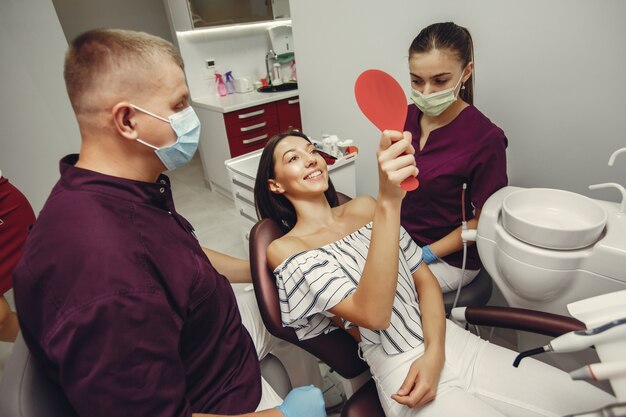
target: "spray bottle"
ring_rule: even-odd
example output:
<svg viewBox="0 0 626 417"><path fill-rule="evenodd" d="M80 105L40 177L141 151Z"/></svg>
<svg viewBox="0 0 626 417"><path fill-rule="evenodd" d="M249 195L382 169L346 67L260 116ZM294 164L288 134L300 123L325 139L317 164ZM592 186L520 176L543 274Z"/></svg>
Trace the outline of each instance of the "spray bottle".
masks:
<svg viewBox="0 0 626 417"><path fill-rule="evenodd" d="M229 71L225 73L226 79L227 94L232 94L235 90L234 86L234 82L232 74L232 71Z"/></svg>
<svg viewBox="0 0 626 417"><path fill-rule="evenodd" d="M291 78L293 81L297 81L296 60L295 62L295 58L294 60L292 60L290 65L291 71Z"/></svg>
<svg viewBox="0 0 626 417"><path fill-rule="evenodd" d="M227 93L227 88L224 82L221 74L216 72L215 75L217 87L217 89L219 96L226 96L228 92Z"/></svg>

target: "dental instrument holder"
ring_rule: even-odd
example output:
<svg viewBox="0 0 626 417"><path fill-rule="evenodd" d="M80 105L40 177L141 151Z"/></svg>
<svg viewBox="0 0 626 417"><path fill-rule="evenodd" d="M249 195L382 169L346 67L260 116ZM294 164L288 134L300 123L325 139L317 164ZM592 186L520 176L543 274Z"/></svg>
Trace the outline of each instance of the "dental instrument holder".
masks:
<svg viewBox="0 0 626 417"><path fill-rule="evenodd" d="M559 353L579 351L595 345L599 343L610 342L621 338L626 339L626 317L592 329L577 331L573 331L565 334L554 339L547 345L520 353L514 361L513 366L518 367L522 359L529 356L546 352L555 352Z"/></svg>
<svg viewBox="0 0 626 417"><path fill-rule="evenodd" d="M626 349L626 289L585 299L568 304L567 308L573 317L583 322L589 330L569 332L552 340L548 345L536 349L538 353L550 351L555 352L572 352L594 346L599 358L602 363L610 363L623 360ZM618 374L607 378L619 403L626 403L626 374ZM534 352L529 351L521 353L522 357L529 356Z"/></svg>

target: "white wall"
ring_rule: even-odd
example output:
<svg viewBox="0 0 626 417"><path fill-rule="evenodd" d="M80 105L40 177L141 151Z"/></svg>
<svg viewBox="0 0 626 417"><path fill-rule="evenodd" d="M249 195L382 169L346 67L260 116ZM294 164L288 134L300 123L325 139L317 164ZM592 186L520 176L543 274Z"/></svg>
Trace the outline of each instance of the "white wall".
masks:
<svg viewBox="0 0 626 417"><path fill-rule="evenodd" d="M172 42L172 38L164 5L162 0L109 0L105 1L99 0L52 0L68 42L85 31L97 28L116 28L143 31L163 38Z"/></svg>
<svg viewBox="0 0 626 417"><path fill-rule="evenodd" d="M379 134L360 112L354 99L353 88L355 79L364 69L377 68L389 72L404 86L408 94L410 88L407 61L408 47L420 29L432 23L450 20L469 28L474 38L476 68L475 105L504 130L509 139L508 160L510 184L528 187L558 187L602 199L617 200L616 191L588 191L588 184L611 181L623 182L626 178L626 158L622 155L612 168L607 167L608 156L615 150L626 145L626 135L622 128L626 105L626 26L623 21L626 14L626 1L606 0L600 3L582 0L525 1L479 0L470 2L459 0L422 1L412 0L342 0L290 0L294 39L298 47L298 75L304 131L315 136L328 132L356 140L362 154L357 162L357 192L375 195L378 190L374 156Z"/></svg>
<svg viewBox="0 0 626 417"><path fill-rule="evenodd" d="M184 32L177 32L178 45L185 63L185 71L192 98L197 98L217 94L213 76L206 69L206 59L214 59L217 65L216 70L222 74L232 69L234 77L251 76L254 81L266 76L265 56L271 45L266 27L277 24L270 22L247 25L241 25L219 28L193 30Z"/></svg>
<svg viewBox="0 0 626 417"><path fill-rule="evenodd" d="M0 4L0 94L2 98L0 117L0 168L5 176L25 194L37 214L40 210L52 187L59 177L58 164L60 158L67 153L78 152L80 136L65 89L62 75L63 61L67 44L52 4L49 0L2 0Z"/></svg>
<svg viewBox="0 0 626 417"><path fill-rule="evenodd" d="M270 40L268 34L268 28L280 25L291 25L291 20L287 18L261 22L192 29L188 8L185 0L163 0L170 24L174 31L177 43L185 64L185 72L191 95L193 99L217 94L216 84L214 76L216 71L223 75L228 71L232 71L235 78L249 76L254 82L267 75L265 63L265 55L271 48ZM207 70L205 62L209 59L216 61L216 67L212 70ZM288 5L287 0L281 0L278 4L281 10L288 11ZM289 70L289 64L283 64L282 68L283 72Z"/></svg>

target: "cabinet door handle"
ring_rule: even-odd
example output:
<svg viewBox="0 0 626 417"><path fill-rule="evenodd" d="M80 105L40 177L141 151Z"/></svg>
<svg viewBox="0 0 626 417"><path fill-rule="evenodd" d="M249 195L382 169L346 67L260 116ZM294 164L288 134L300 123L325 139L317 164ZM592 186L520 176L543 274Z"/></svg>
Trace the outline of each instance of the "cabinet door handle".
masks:
<svg viewBox="0 0 626 417"><path fill-rule="evenodd" d="M236 192L235 195L236 198L252 206L256 205L255 204L247 198L242 195L238 192Z"/></svg>
<svg viewBox="0 0 626 417"><path fill-rule="evenodd" d="M246 213L245 212L243 209L240 209L239 212L241 216L255 223L258 222L258 219L251 216Z"/></svg>
<svg viewBox="0 0 626 417"><path fill-rule="evenodd" d="M237 180L238 179L234 179L233 178L232 183L242 188L246 189L250 191L254 191L253 187L249 186L249 185Z"/></svg>
<svg viewBox="0 0 626 417"><path fill-rule="evenodd" d="M244 114L242 114L238 115L238 119L244 119L252 117L259 115L261 115L265 113L265 109L262 109L260 110Z"/></svg>
<svg viewBox="0 0 626 417"><path fill-rule="evenodd" d="M293 104L298 104L299 102L299 98L295 98L297 99L288 100L288 104L292 105Z"/></svg>
<svg viewBox="0 0 626 417"><path fill-rule="evenodd" d="M245 127L240 128L241 132L245 132L264 127L267 125L267 122L264 122Z"/></svg>
<svg viewBox="0 0 626 417"><path fill-rule="evenodd" d="M260 141L267 138L269 134L265 134L260 136L248 139L243 140L242 143L244 144L248 144Z"/></svg>

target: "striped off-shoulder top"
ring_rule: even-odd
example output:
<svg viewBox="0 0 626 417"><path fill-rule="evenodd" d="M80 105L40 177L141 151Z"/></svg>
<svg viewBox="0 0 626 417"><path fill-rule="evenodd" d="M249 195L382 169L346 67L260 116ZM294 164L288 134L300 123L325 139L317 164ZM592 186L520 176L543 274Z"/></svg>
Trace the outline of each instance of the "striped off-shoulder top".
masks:
<svg viewBox="0 0 626 417"><path fill-rule="evenodd" d="M372 224L371 222L351 234L337 241L318 248L294 254L285 260L274 270L279 294L283 326L294 328L300 340L308 339L338 329L330 318L333 314L329 310L355 291L364 268L372 236ZM407 351L423 343L423 335L417 295L412 274L422 264L422 251L413 241L404 228L401 228L399 247L399 267L398 282L392 312L390 326L384 330L370 330L359 326L362 343L381 344L387 354L394 354ZM351 323L343 320L345 328L357 327ZM389 279L382 276L378 279Z"/></svg>

